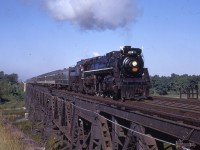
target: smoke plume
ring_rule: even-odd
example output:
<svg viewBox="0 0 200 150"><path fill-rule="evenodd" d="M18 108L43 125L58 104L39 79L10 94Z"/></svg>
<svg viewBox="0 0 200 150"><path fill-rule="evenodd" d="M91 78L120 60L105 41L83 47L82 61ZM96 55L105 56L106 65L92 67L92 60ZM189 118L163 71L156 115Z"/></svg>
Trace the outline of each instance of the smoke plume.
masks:
<svg viewBox="0 0 200 150"><path fill-rule="evenodd" d="M93 56L98 57L96 56L100 56L101 55L97 52L92 52Z"/></svg>
<svg viewBox="0 0 200 150"><path fill-rule="evenodd" d="M63 21L68 21L78 26L83 29L89 30L93 29L100 30L110 29L113 30L119 27L125 27L128 23L133 22L135 22L137 18L141 13L138 8L136 4L136 0L44 0L47 8L50 13L56 20Z"/></svg>

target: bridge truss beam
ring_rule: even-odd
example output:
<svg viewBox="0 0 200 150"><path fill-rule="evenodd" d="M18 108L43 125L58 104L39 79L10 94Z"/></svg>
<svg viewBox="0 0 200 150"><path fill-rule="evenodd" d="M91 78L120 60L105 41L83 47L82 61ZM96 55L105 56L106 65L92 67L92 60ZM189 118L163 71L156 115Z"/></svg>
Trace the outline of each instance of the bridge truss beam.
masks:
<svg viewBox="0 0 200 150"><path fill-rule="evenodd" d="M26 106L29 114L29 118L33 123L33 129L42 131L43 139L45 140L53 133L57 133L65 143L64 149L81 150L79 149L86 150L131 150L164 150L164 143L167 143L170 148L175 149L175 145L178 140L186 140L200 145L200 129L189 126L173 121L168 120L134 111L130 111L123 108L118 108L114 106L111 106L90 100L66 94L60 94L55 91L51 91L43 87L35 86L31 85L27 85L26 100ZM42 128L38 129L37 125L38 121L42 124Z"/></svg>

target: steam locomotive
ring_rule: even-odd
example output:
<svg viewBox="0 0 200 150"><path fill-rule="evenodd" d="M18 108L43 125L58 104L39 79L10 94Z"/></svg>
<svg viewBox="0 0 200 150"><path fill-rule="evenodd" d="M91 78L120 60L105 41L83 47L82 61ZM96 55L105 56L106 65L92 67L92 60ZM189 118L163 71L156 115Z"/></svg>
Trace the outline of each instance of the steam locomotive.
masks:
<svg viewBox="0 0 200 150"><path fill-rule="evenodd" d="M149 76L148 69L144 67L144 63L143 59L142 50L138 48L133 48L130 46L125 46L120 48L120 51L114 51L110 52L105 55L81 60L73 67L66 68L62 70L58 70L41 75L33 78L27 81L29 83L46 85L50 86L54 86L58 88L63 88L70 91L80 92L81 93L100 96L113 98L114 100L123 99L147 99L149 96L149 90L151 85Z"/></svg>

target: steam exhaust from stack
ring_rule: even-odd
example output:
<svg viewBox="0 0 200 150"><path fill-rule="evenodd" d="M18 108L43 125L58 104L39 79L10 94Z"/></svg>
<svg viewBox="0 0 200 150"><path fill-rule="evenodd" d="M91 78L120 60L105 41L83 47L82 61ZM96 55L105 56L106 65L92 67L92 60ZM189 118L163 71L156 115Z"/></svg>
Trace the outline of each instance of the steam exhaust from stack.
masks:
<svg viewBox="0 0 200 150"><path fill-rule="evenodd" d="M129 23L136 22L138 17L141 15L141 12L136 4L136 0L44 0L45 4L46 7L51 16L55 19L59 21L67 21L73 24L74 25L78 26L82 29L87 30L113 30L120 28L126 27Z"/></svg>

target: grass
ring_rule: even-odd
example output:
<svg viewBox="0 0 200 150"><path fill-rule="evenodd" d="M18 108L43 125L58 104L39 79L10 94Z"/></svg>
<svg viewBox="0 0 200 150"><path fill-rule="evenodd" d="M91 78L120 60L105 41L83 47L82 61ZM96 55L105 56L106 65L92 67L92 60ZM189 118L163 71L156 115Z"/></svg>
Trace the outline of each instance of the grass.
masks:
<svg viewBox="0 0 200 150"><path fill-rule="evenodd" d="M23 144L22 138L22 134L16 130L14 130L13 126L5 123L4 124L5 120L2 115L2 112L0 115L0 150L32 150L34 149L30 147L24 143Z"/></svg>
<svg viewBox="0 0 200 150"><path fill-rule="evenodd" d="M13 122L20 118L23 118L24 116L25 111L24 108L24 101L20 100L22 101L16 100L14 96L6 96L2 98L6 101L4 103L0 105L0 108L1 114L4 118L9 120L9 121Z"/></svg>
<svg viewBox="0 0 200 150"><path fill-rule="evenodd" d="M3 97L4 101L5 100L3 104L0 104L0 150L27 150L32 149L27 147L26 146L20 138L20 137L16 135L13 135L5 126L2 122L2 120L6 120L21 131L36 143L39 145L44 145L49 149L54 150L58 150L63 144L59 142L57 142L57 139L55 135L50 136L47 140L46 143L42 143L42 136L41 132L32 132L32 122L30 121L16 122L16 120L23 118L25 113L24 106L24 101L22 101L16 100L13 96L9 96L7 97ZM41 122L37 122L36 124L36 128L41 129L42 126Z"/></svg>
<svg viewBox="0 0 200 150"><path fill-rule="evenodd" d="M24 122L14 123L15 126L23 132L23 133L27 135L37 143L40 144L42 143L41 137L41 133L34 134L32 131L32 122L28 121L26 121Z"/></svg>
<svg viewBox="0 0 200 150"><path fill-rule="evenodd" d="M25 149L24 145L21 142L17 137L12 137L14 136L10 133L9 132L4 126L0 124L0 150L21 150Z"/></svg>
<svg viewBox="0 0 200 150"><path fill-rule="evenodd" d="M61 141L59 141L57 135L53 134L54 135L51 135L48 139L45 144L45 148L48 150L58 150L64 148L62 147L66 145Z"/></svg>
<svg viewBox="0 0 200 150"><path fill-rule="evenodd" d="M65 144L60 141L58 141L58 137L54 134L48 137L47 141L44 143L42 143L42 139L41 141L42 136L40 132L38 134L38 132L34 134L32 131L32 122L28 121L25 122L15 123L15 126L21 130L32 139L37 143L41 145L46 146L44 147L48 150L57 150L61 149L64 145ZM36 126L39 130L41 127L41 122L37 122L36 125Z"/></svg>
<svg viewBox="0 0 200 150"><path fill-rule="evenodd" d="M39 135L33 135L31 130L32 124L30 121L28 121L16 123L16 120L23 118L24 118L25 111L24 106L24 101L15 99L15 97L13 96L7 96L2 98L5 100L3 104L0 104L0 150L30 150L34 148L29 147L28 148L26 143L25 145L21 137L20 132L22 135L22 132L29 136L29 137L34 139L39 142L41 138ZM13 130L19 133L13 135L12 131L12 127L14 128L16 127L21 130ZM13 126L11 127L9 129L9 126ZM6 124L3 123L6 122Z"/></svg>
<svg viewBox="0 0 200 150"><path fill-rule="evenodd" d="M15 109L16 108L20 108L24 106L24 101L22 100L16 99L15 96L11 95L7 96L8 95L2 97L3 104L1 106L0 104L0 109L11 108Z"/></svg>

